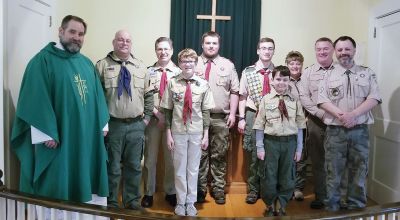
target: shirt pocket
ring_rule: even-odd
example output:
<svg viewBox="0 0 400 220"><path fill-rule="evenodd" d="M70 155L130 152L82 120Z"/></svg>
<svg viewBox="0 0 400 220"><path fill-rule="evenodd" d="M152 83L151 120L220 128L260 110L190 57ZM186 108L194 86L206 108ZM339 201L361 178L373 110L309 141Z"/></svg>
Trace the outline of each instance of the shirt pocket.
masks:
<svg viewBox="0 0 400 220"><path fill-rule="evenodd" d="M229 87L230 79L230 73L228 72L224 72L220 73L217 73L218 78L216 83L217 85L218 86Z"/></svg>
<svg viewBox="0 0 400 220"><path fill-rule="evenodd" d="M324 79L324 76L323 75L315 74L314 75L310 75L310 79L309 88L312 94L318 94L319 85L320 81Z"/></svg>
<svg viewBox="0 0 400 220"><path fill-rule="evenodd" d="M105 74L104 75L104 86L106 89L109 88L114 88L118 87L118 80L119 72L118 72L114 70L106 70Z"/></svg>
<svg viewBox="0 0 400 220"><path fill-rule="evenodd" d="M183 90L171 88L172 100L175 105L183 105L184 99L185 90Z"/></svg>
<svg viewBox="0 0 400 220"><path fill-rule="evenodd" d="M328 96L330 100L339 100L343 98L344 96L344 86L342 82L343 81L338 80L336 81L332 81L328 82Z"/></svg>
<svg viewBox="0 0 400 220"><path fill-rule="evenodd" d="M297 110L296 112L297 108L296 102L291 101L289 102L285 102L285 104L287 108L289 118L295 118L296 116Z"/></svg>
<svg viewBox="0 0 400 220"><path fill-rule="evenodd" d="M370 88L370 84L368 80L364 79L359 79L359 80L355 82L356 90L356 96L360 98L366 98L368 96Z"/></svg>
<svg viewBox="0 0 400 220"><path fill-rule="evenodd" d="M267 123L272 124L277 123L281 118L280 112L278 108L278 104L276 103L266 103L264 107L265 107L265 116Z"/></svg>
<svg viewBox="0 0 400 220"><path fill-rule="evenodd" d="M202 91L199 89L193 89L192 87L192 101L193 105L200 106L201 106L202 100Z"/></svg>

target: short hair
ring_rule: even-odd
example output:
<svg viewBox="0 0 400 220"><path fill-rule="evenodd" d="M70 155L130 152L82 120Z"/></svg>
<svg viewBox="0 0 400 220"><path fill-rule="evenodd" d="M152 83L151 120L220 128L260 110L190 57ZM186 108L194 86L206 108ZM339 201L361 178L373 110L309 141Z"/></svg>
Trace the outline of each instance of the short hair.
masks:
<svg viewBox="0 0 400 220"><path fill-rule="evenodd" d="M286 64L288 65L291 61L300 61L298 62L302 63L304 62L304 58L302 54L298 51L290 51L287 55L285 59Z"/></svg>
<svg viewBox="0 0 400 220"><path fill-rule="evenodd" d="M87 29L87 25L85 21L81 18L77 16L72 15L68 15L64 17L61 24L61 28L63 28L65 30L67 28L68 24L71 20L78 21L76 22L82 23L82 24L84 27L84 34L86 34Z"/></svg>
<svg viewBox="0 0 400 220"><path fill-rule="evenodd" d="M191 58L195 59L196 64L198 60L198 56L197 54L193 49L189 48L186 48L182 50L178 53L178 62L181 62L182 59L187 58Z"/></svg>
<svg viewBox="0 0 400 220"><path fill-rule="evenodd" d="M290 71L288 67L287 66L280 65L276 67L275 67L273 71L272 72L272 78L276 78L275 77L278 72L281 76L289 76L290 78Z"/></svg>
<svg viewBox="0 0 400 220"><path fill-rule="evenodd" d="M331 39L327 37L322 37L318 39L317 39L315 43L315 45L319 42L328 42L333 45L333 43Z"/></svg>
<svg viewBox="0 0 400 220"><path fill-rule="evenodd" d="M218 39L219 44L221 44L221 38L219 34L217 32L213 31L207 31L209 32L205 32L202 36L201 40L201 44L203 44L206 37L210 36L211 37L217 37Z"/></svg>
<svg viewBox="0 0 400 220"><path fill-rule="evenodd" d="M257 45L257 49L258 49L260 48L260 44L266 42L271 42L274 46L274 50L275 48L275 43L273 39L268 37L263 37L265 38L261 38L258 43Z"/></svg>
<svg viewBox="0 0 400 220"><path fill-rule="evenodd" d="M157 50L157 45L162 42L168 42L172 50L173 48L173 42L170 38L166 37L158 37L160 38L156 39L155 44L155 50Z"/></svg>
<svg viewBox="0 0 400 220"><path fill-rule="evenodd" d="M342 36L340 37L334 41L333 46L336 47L337 42L340 41L344 41L349 40L352 44L354 47L355 49L356 47L356 43L354 39L349 36Z"/></svg>

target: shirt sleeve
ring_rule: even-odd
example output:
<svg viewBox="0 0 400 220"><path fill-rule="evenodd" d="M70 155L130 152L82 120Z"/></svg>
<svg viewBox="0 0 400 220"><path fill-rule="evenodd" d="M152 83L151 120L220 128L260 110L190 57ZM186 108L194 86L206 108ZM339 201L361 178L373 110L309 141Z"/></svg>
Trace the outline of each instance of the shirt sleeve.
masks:
<svg viewBox="0 0 400 220"><path fill-rule="evenodd" d="M173 108L172 92L171 87L171 80L169 80L168 83L167 87L163 95L160 105L161 108L169 109L172 110Z"/></svg>
<svg viewBox="0 0 400 220"><path fill-rule="evenodd" d="M231 75L231 84L230 93L233 94L238 94L239 92L240 85L238 77L238 75L235 68L233 64L232 63L233 68L232 66Z"/></svg>
<svg viewBox="0 0 400 220"><path fill-rule="evenodd" d="M265 97L261 100L260 106L259 104L259 111L256 117L253 127L253 129L261 130L265 130L266 119L265 114L265 100L267 96L263 96Z"/></svg>
<svg viewBox="0 0 400 220"><path fill-rule="evenodd" d="M246 97L248 96L247 85L247 80L245 76L245 72L243 70L242 75L240 81L239 95Z"/></svg>
<svg viewBox="0 0 400 220"><path fill-rule="evenodd" d="M309 90L310 86L309 83L310 71L305 71L303 74L302 78L298 85L299 94L299 98L303 107L311 114L316 116L321 119L322 119L325 113L325 111L317 106L313 101L311 98L311 93Z"/></svg>
<svg viewBox="0 0 400 220"><path fill-rule="evenodd" d="M300 129L306 128L306 121L303 109L301 104L300 101L296 101L297 108L296 119L295 119L297 127Z"/></svg>
<svg viewBox="0 0 400 220"><path fill-rule="evenodd" d="M370 68L368 71L370 74L370 91L367 97L367 99L373 99L377 100L379 104L383 103L380 95L377 81L376 76L376 75Z"/></svg>
<svg viewBox="0 0 400 220"><path fill-rule="evenodd" d="M203 99L202 106L202 110L207 110L211 109L215 107L215 103L214 102L212 93L210 88L208 84L207 83L207 88L204 94Z"/></svg>

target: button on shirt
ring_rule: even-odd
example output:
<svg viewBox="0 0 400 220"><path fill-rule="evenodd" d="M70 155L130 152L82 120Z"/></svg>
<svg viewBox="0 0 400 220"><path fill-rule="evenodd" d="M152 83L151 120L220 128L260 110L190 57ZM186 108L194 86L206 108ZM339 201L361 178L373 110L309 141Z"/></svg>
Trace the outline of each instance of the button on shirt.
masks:
<svg viewBox="0 0 400 220"><path fill-rule="evenodd" d="M130 57L126 62L126 66L131 75L131 80L130 85L132 93L132 99L124 90L120 98L118 98L118 81L120 73L121 64L115 61L122 61L112 52L111 57L107 57L99 61L96 65L104 90L108 106L108 109L111 117L120 118L134 118L144 114L144 94L151 91L149 75L146 68L142 62L134 57Z"/></svg>
<svg viewBox="0 0 400 220"><path fill-rule="evenodd" d="M160 66L154 65L155 66L150 66L148 69L149 76L150 78L151 86L154 92L154 106L157 110L159 107L159 105L161 101L159 95L160 84L162 73L162 69ZM180 68L171 62L163 69L166 71L168 81L174 76L179 75L181 71Z"/></svg>
<svg viewBox="0 0 400 220"><path fill-rule="evenodd" d="M209 85L211 89L215 103L215 108L211 109L211 113L221 113L230 114L230 94L238 94L239 90L239 81L237 73L234 64L229 60L220 56L216 56L211 62L211 68L209 76ZM200 77L204 79L207 66L208 59L201 55L196 67L196 72Z"/></svg>
<svg viewBox="0 0 400 220"><path fill-rule="evenodd" d="M375 73L370 69L366 67L355 65L350 69L351 73L349 74L350 78L350 85L348 85L348 78L345 73L346 69L339 65L337 65L334 70L327 75L324 82L320 84L319 89L318 104L330 102L343 111L350 112L355 109L367 99L374 99L381 103L381 99L378 87ZM372 124L374 121L371 110L370 111L356 118L357 124ZM327 114L323 119L324 123L330 125L343 125L340 121L331 114ZM350 86L350 91L347 93L347 87Z"/></svg>
<svg viewBox="0 0 400 220"><path fill-rule="evenodd" d="M262 74L259 74L259 71L264 68L261 63L261 61L257 61L255 65L253 66L248 67L244 70L243 70L240 82L239 95L247 97L246 102L246 107L248 107L256 111L257 111L257 108L253 101L250 97L249 85L248 84L247 79L245 74L247 74L251 72L256 72L259 78L259 82L261 83L261 87L263 85L264 77ZM274 69L274 65L272 62L268 67L268 68L271 72L269 75L270 82L272 82L272 70ZM271 85L271 89L272 91L272 87Z"/></svg>
<svg viewBox="0 0 400 220"><path fill-rule="evenodd" d="M172 115L171 132L174 134L203 134L203 125L202 110L209 110L215 107L210 87L207 81L195 75L189 80L191 84L192 98L192 117L187 122L184 126L183 118L183 114L184 96L186 89L186 81L181 74L171 78L168 83L167 88L165 92L161 102L160 107L172 110Z"/></svg>
<svg viewBox="0 0 400 220"><path fill-rule="evenodd" d="M332 71L336 67L333 64L325 70L320 64L316 63L305 69L302 74L301 79L298 85L299 93L299 98L303 107L311 114L321 119L325 116L325 111L317 106L319 92L318 91L320 83L323 82L325 76Z"/></svg>
<svg viewBox="0 0 400 220"><path fill-rule="evenodd" d="M306 127L305 118L300 101L296 100L290 93L286 93L283 97L285 103L289 118L283 117L282 121L281 113L278 107L279 103L280 95L276 93L275 89L271 89L271 93L265 95L261 101L256 119L254 124L253 129L264 130L264 133L275 136L279 136L298 135L298 129L303 129Z"/></svg>

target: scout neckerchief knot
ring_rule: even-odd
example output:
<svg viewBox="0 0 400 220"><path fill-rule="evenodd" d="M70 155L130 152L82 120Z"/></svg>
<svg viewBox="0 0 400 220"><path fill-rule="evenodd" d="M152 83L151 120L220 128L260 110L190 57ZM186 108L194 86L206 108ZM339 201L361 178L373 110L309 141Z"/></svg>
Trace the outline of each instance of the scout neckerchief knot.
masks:
<svg viewBox="0 0 400 220"><path fill-rule="evenodd" d="M163 68L159 68L160 72L162 72L159 88L159 94L160 100L161 102L161 98L162 98L165 91L165 89L167 85L167 74L165 69Z"/></svg>
<svg viewBox="0 0 400 220"><path fill-rule="evenodd" d="M123 61L121 67L120 71L120 75L118 83L118 98L119 100L123 92L123 90L124 88L131 99L132 101L131 87L130 89L131 76L129 71L126 67L126 63L124 62Z"/></svg>
<svg viewBox="0 0 400 220"><path fill-rule="evenodd" d="M210 73L212 60L207 60L207 65L205 73L205 78L208 82L209 80L209 75Z"/></svg>
<svg viewBox="0 0 400 220"><path fill-rule="evenodd" d="M279 98L279 103L278 108L281 114L281 118L283 122L283 116L285 116L288 120L288 114L287 110L283 97L283 95L280 95Z"/></svg>
<svg viewBox="0 0 400 220"><path fill-rule="evenodd" d="M260 70L259 69L259 73L263 75L264 77L263 83L262 96L264 96L266 94L270 93L270 87L269 78L270 70L268 68L264 68Z"/></svg>
<svg viewBox="0 0 400 220"><path fill-rule="evenodd" d="M190 83L190 80L186 79L184 80L186 83L186 89L184 97L183 113L183 117L184 125L186 125L186 122L189 117L191 121L192 111L192 95Z"/></svg>

